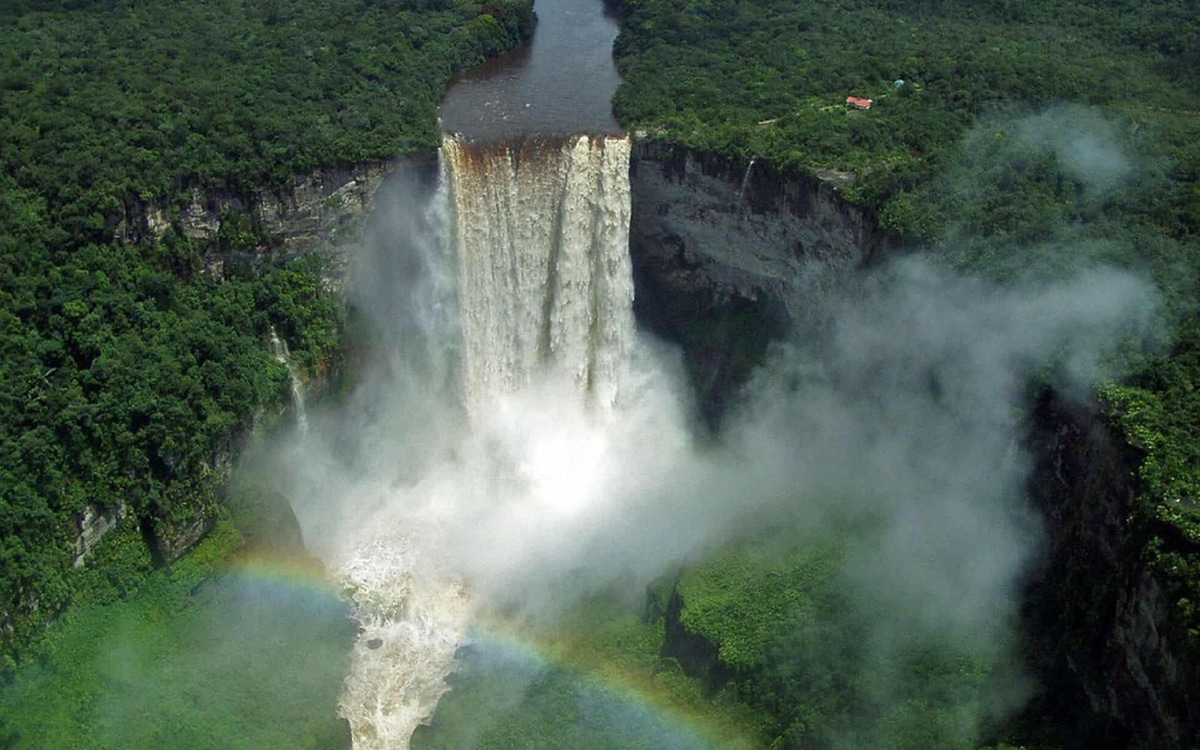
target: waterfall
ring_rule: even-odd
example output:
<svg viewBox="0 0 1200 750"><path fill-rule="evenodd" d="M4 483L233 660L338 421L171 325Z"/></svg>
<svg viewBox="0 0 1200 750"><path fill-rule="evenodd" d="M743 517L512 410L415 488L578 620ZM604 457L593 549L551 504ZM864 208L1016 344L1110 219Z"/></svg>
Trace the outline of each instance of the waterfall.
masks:
<svg viewBox="0 0 1200 750"><path fill-rule="evenodd" d="M452 271L425 274L422 288L401 289L403 299L457 312L457 324L441 326L443 349L458 356L457 404L437 408L465 409L470 421L454 450L423 463L420 476L384 480L360 488L372 515L347 542L334 567L351 596L361 628L338 712L350 722L356 750L403 750L419 723L428 717L445 691L456 650L465 643L473 602L468 572L455 567L463 552L480 546L469 536L498 521L497 508L504 508L511 526L496 530L519 556L523 525L571 510L570 502L586 503L595 489L583 468L598 441L588 430L610 417L620 398L634 342L633 287L629 253L629 139L582 136L479 145L446 135L440 154L440 185L425 216L445 217L449 231L431 233L446 239L450 253L428 253L428 257L452 257ZM452 290L434 288L449 278L455 279ZM405 339L416 347L423 337L409 334ZM421 435L422 424L400 425ZM415 318L437 320L440 312ZM460 516L472 522L453 527Z"/></svg>
<svg viewBox="0 0 1200 750"><path fill-rule="evenodd" d="M755 165L757 157L752 155L740 185L738 193L738 203L740 204L743 200L746 187L751 176L752 169Z"/></svg>
<svg viewBox="0 0 1200 750"><path fill-rule="evenodd" d="M632 276L628 250L630 141L626 138L589 138L526 140L510 145L477 146L448 135L442 145L451 187L464 349L463 382L468 410L478 411L490 395L520 391L541 373L554 370L571 378L579 391L602 409L613 406L633 339Z"/></svg>
<svg viewBox="0 0 1200 750"><path fill-rule="evenodd" d="M275 360L285 366L289 375L292 404L296 414L296 422L301 432L307 432L308 426L304 393L302 384L298 376L286 343L278 337L273 325L270 329L270 349Z"/></svg>

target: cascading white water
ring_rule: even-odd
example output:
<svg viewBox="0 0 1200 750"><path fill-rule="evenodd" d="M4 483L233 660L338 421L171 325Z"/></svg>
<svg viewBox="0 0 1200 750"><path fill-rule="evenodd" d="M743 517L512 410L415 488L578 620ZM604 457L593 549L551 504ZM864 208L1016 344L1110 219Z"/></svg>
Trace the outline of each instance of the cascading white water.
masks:
<svg viewBox="0 0 1200 750"><path fill-rule="evenodd" d="M740 185L738 193L738 201L739 205L743 201L746 188L748 184L754 165L755 167L757 156L752 156L749 162Z"/></svg>
<svg viewBox="0 0 1200 750"><path fill-rule="evenodd" d="M452 188L464 352L464 388L468 408L474 413L493 395L520 390L548 369L557 369L573 378L581 393L589 393L602 408L614 404L633 340L632 279L628 249L629 216L629 139L580 137L558 141L528 140L512 146L478 147L449 136L442 142Z"/></svg>
<svg viewBox="0 0 1200 750"><path fill-rule="evenodd" d="M296 423L301 433L307 432L308 424L303 386L296 372L295 367L286 343L279 338L275 329L271 326L270 333L270 344L272 354L275 360L286 367L289 376L292 399L296 415Z"/></svg>
<svg viewBox="0 0 1200 750"><path fill-rule="evenodd" d="M451 457L426 468L423 476L399 488L393 483L374 489L376 513L336 561L337 574L351 590L361 630L341 699L340 714L349 721L357 750L402 749L445 692L455 652L464 641L471 605L469 573L446 563L443 547L473 547L441 522L450 515L485 517L515 537L554 511L586 503L596 486L585 473L589 456L604 448L596 427L618 402L634 342L633 287L629 251L629 139L578 137L481 146L446 136L441 152L443 186L433 198L449 207L432 206L429 214L449 217L457 277L453 300L457 305L460 361L461 404L470 416L470 427Z"/></svg>

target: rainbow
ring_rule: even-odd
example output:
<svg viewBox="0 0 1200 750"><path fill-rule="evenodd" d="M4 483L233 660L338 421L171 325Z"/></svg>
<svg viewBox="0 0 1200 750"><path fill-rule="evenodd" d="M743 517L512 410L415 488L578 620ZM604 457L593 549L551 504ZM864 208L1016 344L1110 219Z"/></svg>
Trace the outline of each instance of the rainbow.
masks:
<svg viewBox="0 0 1200 750"><path fill-rule="evenodd" d="M638 728L638 734L651 734L656 740L645 746L675 750L747 750L761 746L752 738L753 732L744 716L733 722L715 712L713 704L701 697L699 690L678 692L686 678L679 675L679 682L664 681L650 664L622 664L566 631L535 630L498 617L477 617L472 622L469 647L476 649L490 662L523 665L530 674L551 668L561 668L582 691L606 701L623 717Z"/></svg>
<svg viewBox="0 0 1200 750"><path fill-rule="evenodd" d="M309 556L272 554L257 551L237 556L227 564L226 573L251 582L284 591L337 598L342 598L342 592L334 580L330 578L324 566L317 560Z"/></svg>
<svg viewBox="0 0 1200 750"><path fill-rule="evenodd" d="M467 647L479 651L488 661L527 670L531 674L553 668L563 669L586 694L600 698L638 727L660 739L654 746L682 750L707 750L711 748L743 750L759 746L742 727L732 727L714 714L712 704L695 693L680 695L676 685L662 679L649 664L620 664L567 631L529 628L504 617L483 615L472 619ZM346 600L345 593L319 562L311 558L257 552L234 559L227 572L253 584L288 593Z"/></svg>

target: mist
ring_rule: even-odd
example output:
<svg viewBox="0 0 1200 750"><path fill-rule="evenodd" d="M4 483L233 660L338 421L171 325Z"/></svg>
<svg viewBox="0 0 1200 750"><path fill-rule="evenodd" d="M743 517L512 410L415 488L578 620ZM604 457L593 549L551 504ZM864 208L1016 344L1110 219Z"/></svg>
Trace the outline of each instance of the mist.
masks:
<svg viewBox="0 0 1200 750"><path fill-rule="evenodd" d="M639 332L611 408L581 396L577 380L550 361L522 389L492 394L482 408L467 409L458 370L462 347L444 172L441 179L402 174L383 190L352 274L352 302L378 346L364 360L354 393L315 416L309 433L287 437L278 447L272 476L293 502L307 545L348 586L363 630L341 704L359 739L365 725L381 747L403 741L436 704L474 618L497 616L533 624L551 622L588 594L619 582L633 601L648 582L766 529L798 546L831 538L844 548L841 583L879 665L905 649L933 645L1007 665L989 706L972 708L960 731L970 737L982 720L1017 707L1030 689L1013 654L1017 587L1041 543L1039 523L1024 494L1031 463L1022 446L1022 413L1033 378L1082 397L1105 371L1114 345L1151 336L1158 304L1152 283L1126 271L1095 266L1056 280L1030 279L1001 286L908 257L856 275L829 301L828 325L777 345L738 399L716 440L696 438L694 408L677 349ZM1109 181L1125 168L1094 154L1083 159ZM880 674L876 687L883 699L904 689Z"/></svg>

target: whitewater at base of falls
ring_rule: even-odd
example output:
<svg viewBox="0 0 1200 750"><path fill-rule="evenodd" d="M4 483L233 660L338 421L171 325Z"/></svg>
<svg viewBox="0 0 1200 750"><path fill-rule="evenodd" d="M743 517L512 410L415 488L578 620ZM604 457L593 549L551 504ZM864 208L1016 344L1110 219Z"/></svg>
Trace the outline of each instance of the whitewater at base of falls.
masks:
<svg viewBox="0 0 1200 750"><path fill-rule="evenodd" d="M360 630L354 649L350 671L343 688L339 714L350 722L355 749L406 748L415 728L432 713L439 699L450 688L444 680L453 668L455 654L464 637L470 601L464 585L450 577L425 582L416 573L420 549L414 534L382 535L358 550L336 571L343 582L352 587L352 600Z"/></svg>
<svg viewBox="0 0 1200 750"><path fill-rule="evenodd" d="M487 603L471 592L494 588L508 570L526 569L552 550L544 546L567 516L585 514L601 492L603 455L612 440L605 435L626 384L634 343L633 286L629 252L629 139L577 137L478 146L447 135L441 151L442 185L432 200L446 200L448 210L430 213L449 216L456 289L438 305L454 305L459 313L446 348L460 352L458 391L447 398L446 409L465 409L471 425L452 451L424 463L421 476L361 481L353 491L366 496L355 530L345 533L330 565L352 598L361 628L340 703L339 714L349 721L357 750L402 749L445 692L457 649L466 642L472 610ZM395 429L420 431L422 424L397 424Z"/></svg>

